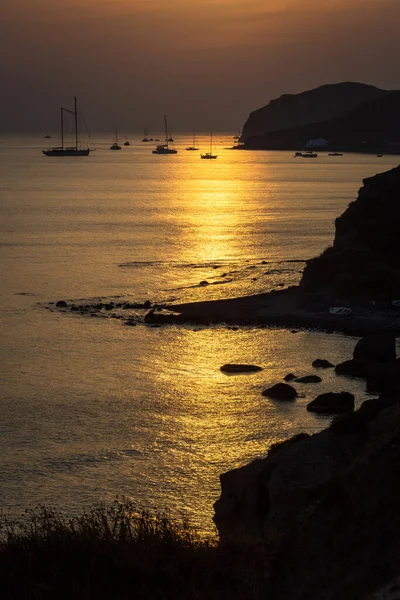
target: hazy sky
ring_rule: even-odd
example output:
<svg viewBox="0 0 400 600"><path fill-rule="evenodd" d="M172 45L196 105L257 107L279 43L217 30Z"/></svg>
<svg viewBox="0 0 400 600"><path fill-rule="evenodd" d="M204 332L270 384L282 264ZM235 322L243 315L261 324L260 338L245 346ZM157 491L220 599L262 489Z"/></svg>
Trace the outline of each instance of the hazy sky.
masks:
<svg viewBox="0 0 400 600"><path fill-rule="evenodd" d="M77 95L90 129L94 131L112 131L116 122L123 133L146 128L153 133L162 129L164 112L168 113L170 126L173 131L236 131L241 127L249 112L283 93L295 93L327 83L342 81L359 81L385 88L400 88L400 0L0 0L0 42L1 56L0 131L55 131L58 127L58 106L72 106L73 96Z"/></svg>

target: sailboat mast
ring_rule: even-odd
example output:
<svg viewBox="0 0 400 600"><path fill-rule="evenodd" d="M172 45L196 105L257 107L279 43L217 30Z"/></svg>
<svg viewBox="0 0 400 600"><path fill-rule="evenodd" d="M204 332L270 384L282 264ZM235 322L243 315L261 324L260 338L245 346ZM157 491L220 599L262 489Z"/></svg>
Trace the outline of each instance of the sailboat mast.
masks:
<svg viewBox="0 0 400 600"><path fill-rule="evenodd" d="M75 128L75 146L76 152L78 149L78 125L77 106L77 99L75 95L74 100L74 108Z"/></svg>
<svg viewBox="0 0 400 600"><path fill-rule="evenodd" d="M212 132L210 132L210 154L212 154Z"/></svg>
<svg viewBox="0 0 400 600"><path fill-rule="evenodd" d="M61 128L61 147L63 150L64 146L64 135L63 118L63 107L61 107L60 110Z"/></svg>
<svg viewBox="0 0 400 600"><path fill-rule="evenodd" d="M165 130L165 139L167 148L168 150L168 136L167 123L167 119L166 114L164 114Z"/></svg>

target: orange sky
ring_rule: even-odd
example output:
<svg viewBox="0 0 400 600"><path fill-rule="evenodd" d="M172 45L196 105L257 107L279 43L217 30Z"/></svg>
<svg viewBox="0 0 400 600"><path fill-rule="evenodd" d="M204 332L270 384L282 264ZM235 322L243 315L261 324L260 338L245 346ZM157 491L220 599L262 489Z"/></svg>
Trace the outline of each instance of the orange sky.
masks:
<svg viewBox="0 0 400 600"><path fill-rule="evenodd" d="M58 105L67 103L75 93L79 96L92 130L111 131L116 121L123 130L131 131L144 128L159 130L162 126L162 114L168 112L174 130L237 130L243 123L249 111L284 93L294 93L326 83L346 80L361 81L388 88L400 88L400 0L11 0L0 0L1 28L0 43L3 59L0 65L2 92L0 96L0 130L28 129L41 131L56 128Z"/></svg>

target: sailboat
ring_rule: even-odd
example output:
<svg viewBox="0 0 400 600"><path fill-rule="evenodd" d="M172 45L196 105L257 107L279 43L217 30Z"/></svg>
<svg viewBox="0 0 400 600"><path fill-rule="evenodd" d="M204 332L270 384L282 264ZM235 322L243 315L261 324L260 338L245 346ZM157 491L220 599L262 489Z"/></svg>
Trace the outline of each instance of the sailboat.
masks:
<svg viewBox="0 0 400 600"><path fill-rule="evenodd" d="M169 139L168 135L167 118L165 114L164 116L165 128L165 135L166 143L157 145L155 150L152 151L153 154L177 154L177 150L169 148Z"/></svg>
<svg viewBox="0 0 400 600"><path fill-rule="evenodd" d="M130 146L130 143L126 135L125 138L124 146Z"/></svg>
<svg viewBox="0 0 400 600"><path fill-rule="evenodd" d="M206 152L205 154L201 154L201 159L216 159L218 155L212 154L212 131L210 134L210 152Z"/></svg>
<svg viewBox="0 0 400 600"><path fill-rule="evenodd" d="M143 137L142 142L149 142L150 140L148 139L148 135L147 130L145 127L144 134L144 139Z"/></svg>
<svg viewBox="0 0 400 600"><path fill-rule="evenodd" d="M196 146L196 137L194 132L193 135L193 142L192 146L186 147L186 150L191 151L196 151L200 149L197 147Z"/></svg>
<svg viewBox="0 0 400 600"><path fill-rule="evenodd" d="M78 118L77 99L78 98L74 97L74 110L72 111L61 106L60 114L61 112L61 146L52 148L47 150L42 150L43 154L47 156L88 156L91 150L88 148L79 148L78 135ZM75 146L64 146L64 112L74 115L75 141Z"/></svg>
<svg viewBox="0 0 400 600"><path fill-rule="evenodd" d="M118 137L117 128L115 128L115 142L110 146L110 150L121 150L121 146L118 143Z"/></svg>

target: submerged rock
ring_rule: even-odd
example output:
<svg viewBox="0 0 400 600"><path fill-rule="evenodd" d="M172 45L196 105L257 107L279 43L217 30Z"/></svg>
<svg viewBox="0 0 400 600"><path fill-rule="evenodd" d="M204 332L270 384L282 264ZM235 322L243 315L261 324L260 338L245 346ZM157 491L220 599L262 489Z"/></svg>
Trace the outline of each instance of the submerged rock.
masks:
<svg viewBox="0 0 400 600"><path fill-rule="evenodd" d="M320 377L316 375L307 375L296 379L295 382L300 383L318 383L322 381L321 377Z"/></svg>
<svg viewBox="0 0 400 600"><path fill-rule="evenodd" d="M256 365L248 364L241 364L229 363L220 367L220 370L224 372L230 373L253 372L261 371L262 367Z"/></svg>

